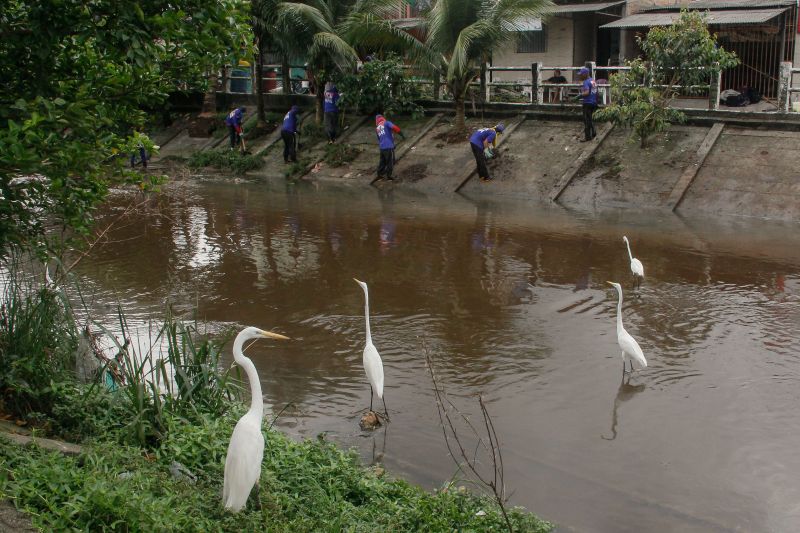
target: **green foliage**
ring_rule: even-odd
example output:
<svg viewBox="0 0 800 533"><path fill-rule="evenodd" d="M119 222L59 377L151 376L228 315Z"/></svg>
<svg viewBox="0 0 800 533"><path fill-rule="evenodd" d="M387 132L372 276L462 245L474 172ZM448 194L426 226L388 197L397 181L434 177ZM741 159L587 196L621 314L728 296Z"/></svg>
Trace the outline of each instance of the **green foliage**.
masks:
<svg viewBox="0 0 800 533"><path fill-rule="evenodd" d="M382 472L363 468L355 454L344 452L324 440L296 442L276 431L266 430L266 444L261 479L262 512L250 507L236 515L223 511L220 497L226 448L237 417L231 415L190 423L172 417L169 434L155 454L145 455L142 449L99 440L80 457L71 458L37 449L19 449L0 439L0 494L31 514L37 526L45 530L205 531L395 531L400 532L505 531L502 517L493 503L451 484L432 494L408 483L383 477ZM553 526L517 509L509 513L516 532L547 532ZM194 484L171 477L168 466L176 460L198 476ZM475 516L481 510L486 516Z"/></svg>
<svg viewBox="0 0 800 533"><path fill-rule="evenodd" d="M255 170L262 167L264 163L263 159L259 155L243 154L237 150L207 150L193 153L189 158L187 163L190 168L198 168L213 167L219 169L232 171L235 174L240 175L252 170Z"/></svg>
<svg viewBox="0 0 800 533"><path fill-rule="evenodd" d="M465 129L464 116L464 99L471 82L479 76L480 63L488 58L491 51L518 37L517 30L521 20L527 17L542 17L553 3L549 0L499 0L491 3L482 0L436 1L426 15L426 45L432 56L439 58L433 67L442 71L448 90L452 93L456 108L456 119L455 128L461 130Z"/></svg>
<svg viewBox="0 0 800 533"><path fill-rule="evenodd" d="M24 280L18 268L12 265L9 271L9 278L5 280L0 307L0 403L3 410L16 414L35 412L46 418L51 411L58 396L58 383L68 378L74 367L77 342L77 332L70 309L60 293L44 288L39 288Z"/></svg>
<svg viewBox="0 0 800 533"><path fill-rule="evenodd" d="M342 143L335 144L326 144L324 160L330 167L339 167L353 161L361 152L361 150L351 145Z"/></svg>
<svg viewBox="0 0 800 533"><path fill-rule="evenodd" d="M208 415L221 416L229 409L231 400L238 396L239 388L230 380L228 372L222 370L222 352L224 341L214 340L200 334L196 325L186 324L168 315L149 348L142 353L128 341L133 337L123 313L119 311L119 326L124 340L121 344L114 335L109 334L116 344L119 354L117 358L125 381L118 385L118 408L124 413L112 427L122 429L128 439L140 445L157 447L169 432L169 417L178 416L187 421L197 421ZM162 353L162 347L166 347L166 353Z"/></svg>
<svg viewBox="0 0 800 533"><path fill-rule="evenodd" d="M374 60L366 62L357 74L348 73L340 76L337 82L338 88L342 94L340 104L356 109L359 114L373 114L377 113L397 115L406 114L416 117L422 116L423 108L414 102L420 97L416 84L410 83L404 72L402 60L395 56L391 56L385 60Z"/></svg>
<svg viewBox="0 0 800 533"><path fill-rule="evenodd" d="M134 131L145 123L147 116L143 109L159 105L175 87L203 88L206 72L249 45L243 0L221 0L216 2L104 0L90 2L64 1L31 2L7 0L0 12L0 115L0 255L13 243L45 249L61 245L62 231L47 232L48 227L72 229L79 236L90 231L92 210L104 197L110 185L125 182L140 183L143 175L126 170L126 160L134 143L131 138ZM42 176L36 180L19 180L20 176Z"/></svg>
<svg viewBox="0 0 800 533"><path fill-rule="evenodd" d="M637 37L646 59L637 59L626 63L631 69L611 76L611 104L597 113L597 118L632 128L644 148L649 137L668 128L671 122L681 122L685 120L685 114L668 106L678 95L681 87L689 88L699 85L707 85L717 72L737 65L739 61L734 53L726 51L719 46L715 36L710 34L703 13L683 10L679 20L670 26L651 28L644 39Z"/></svg>

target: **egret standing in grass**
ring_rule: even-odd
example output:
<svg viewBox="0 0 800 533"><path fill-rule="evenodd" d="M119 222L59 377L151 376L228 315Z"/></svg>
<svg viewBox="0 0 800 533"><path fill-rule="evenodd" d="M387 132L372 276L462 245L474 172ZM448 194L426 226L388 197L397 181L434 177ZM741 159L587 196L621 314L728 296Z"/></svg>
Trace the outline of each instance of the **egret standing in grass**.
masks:
<svg viewBox="0 0 800 533"><path fill-rule="evenodd" d="M630 268L632 273L634 277L634 288L636 288L638 280L638 285L640 288L641 281L644 277L644 272L643 265L639 259L633 257L631 251L629 242L627 237L623 235L623 240L626 245L630 260Z"/></svg>
<svg viewBox="0 0 800 533"><path fill-rule="evenodd" d="M617 290L619 298L617 308L617 337L618 343L622 351L621 356L623 360L623 376L626 371L626 364L629 360L631 364L631 374L634 369L634 360L642 368L647 367L647 362L638 343L625 329L622 322L622 305L623 297L621 285L618 283L606 281Z"/></svg>
<svg viewBox="0 0 800 533"><path fill-rule="evenodd" d="M384 377L383 367L381 358L376 348L372 343L369 319L369 300L367 284L354 278L354 280L362 287L365 297L366 342L363 354L363 363L364 369L370 383L371 390L370 403L370 411L372 411L373 394L377 394L379 398L383 401L385 414L389 414L388 413L383 395Z"/></svg>
<svg viewBox="0 0 800 533"><path fill-rule="evenodd" d="M261 330L254 327L248 327L241 331L234 340L233 353L235 362L243 368L249 380L251 392L251 405L249 411L236 423L229 445L225 462L223 497L223 507L237 513L245 506L250 493L254 486L258 489L264 446L264 438L262 432L263 402L260 381L255 366L251 360L243 355L242 348L245 342L252 339L265 338L288 340L285 336Z"/></svg>

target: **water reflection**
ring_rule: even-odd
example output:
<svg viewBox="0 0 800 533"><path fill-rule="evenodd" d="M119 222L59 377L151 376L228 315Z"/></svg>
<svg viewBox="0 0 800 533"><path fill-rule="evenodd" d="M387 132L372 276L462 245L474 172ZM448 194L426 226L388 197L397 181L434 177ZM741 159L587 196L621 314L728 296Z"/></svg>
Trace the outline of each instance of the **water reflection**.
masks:
<svg viewBox="0 0 800 533"><path fill-rule="evenodd" d="M533 212L529 204L494 204L449 197L433 200L397 191L321 191L292 186L284 190L264 185L189 184L175 198L153 203L153 213L118 229L107 246L98 248L78 267L99 314L113 315L115 299L138 318L161 314L167 302L211 325L214 331L241 325L261 326L297 339L294 343L255 345L247 352L259 369L267 405L274 414L291 404L274 423L283 430L303 438L325 433L346 446L359 447L366 462L381 459L390 470L431 488L454 474L443 444L421 346L424 341L437 356L437 369L453 398L485 395L504 446L509 487L517 489L512 500L570 528L593 531L697 531L718 530L792 531L800 521L800 488L787 473L800 471L800 456L793 451L800 436L797 386L800 369L800 238L794 227L749 221L723 224L627 210L596 214L568 213L558 209ZM639 341L651 366L618 386L609 418L609 395L619 380L619 354L615 334L615 301L604 280L630 280L629 259L620 238L623 233L633 240L648 273L639 298L624 298L625 328ZM384 363L388 401L393 404L390 444L384 428L366 437L357 429L359 409L368 404L369 389L361 364L364 339L363 296L352 277L369 283L372 333Z"/></svg>
<svg viewBox="0 0 800 533"><path fill-rule="evenodd" d="M615 440L618 434L617 429L619 419L619 415L618 411L621 403L631 400L635 395L644 391L647 386L643 383L634 386L630 384L630 373L626 382L625 376L624 374L617 392L612 409L611 436L600 435L604 440Z"/></svg>

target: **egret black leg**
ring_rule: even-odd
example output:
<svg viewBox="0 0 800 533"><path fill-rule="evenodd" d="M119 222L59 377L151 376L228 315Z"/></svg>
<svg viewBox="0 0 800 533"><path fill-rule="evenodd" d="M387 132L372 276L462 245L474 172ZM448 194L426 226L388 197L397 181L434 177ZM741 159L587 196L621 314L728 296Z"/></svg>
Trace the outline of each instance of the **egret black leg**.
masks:
<svg viewBox="0 0 800 533"><path fill-rule="evenodd" d="M371 391L370 400L370 406L369 411L372 411L373 405L373 389L371 383L370 385L370 393Z"/></svg>
<svg viewBox="0 0 800 533"><path fill-rule="evenodd" d="M384 412L387 422L389 419L388 410L386 406L385 399L385 394L384 397L382 399L384 407Z"/></svg>
<svg viewBox="0 0 800 533"><path fill-rule="evenodd" d="M262 510L262 506L260 498L260 482L256 482L254 486L254 491L253 489L252 495L255 499L255 504L257 509L260 511Z"/></svg>

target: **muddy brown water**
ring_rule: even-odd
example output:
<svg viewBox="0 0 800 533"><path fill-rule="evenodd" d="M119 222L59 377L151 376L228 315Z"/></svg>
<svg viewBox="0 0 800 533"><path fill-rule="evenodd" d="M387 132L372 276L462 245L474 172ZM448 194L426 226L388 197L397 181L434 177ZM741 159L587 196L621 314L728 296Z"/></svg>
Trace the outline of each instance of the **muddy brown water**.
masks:
<svg viewBox="0 0 800 533"><path fill-rule="evenodd" d="M476 413L476 394L484 395L501 440L511 501L555 522L565 531L799 531L800 525L800 227L749 219L706 220L621 208L595 214L512 203L493 204L460 195L428 197L398 189L386 191L208 182L181 186L111 232L111 239L80 264L79 270L96 311L112 320L115 302L122 302L131 320L160 316L167 302L217 328L255 324L293 337L289 343L259 341L247 350L262 378L265 402L276 413L291 403L276 422L283 431L301 438L325 433L329 439L359 449L366 462L382 461L392 474L433 489L456 474L443 440L422 350L423 341L434 354L439 374L453 401L468 413ZM372 433L359 430L358 420L369 402L369 388L360 363L364 340L363 294L352 278L366 281L370 288L373 339L383 358L391 423ZM623 384L615 328L616 296L605 280L621 281L625 287L624 324L641 346L650 365ZM634 298L623 234L628 236L647 273L638 297ZM130 198L120 194L104 217L110 221Z"/></svg>

